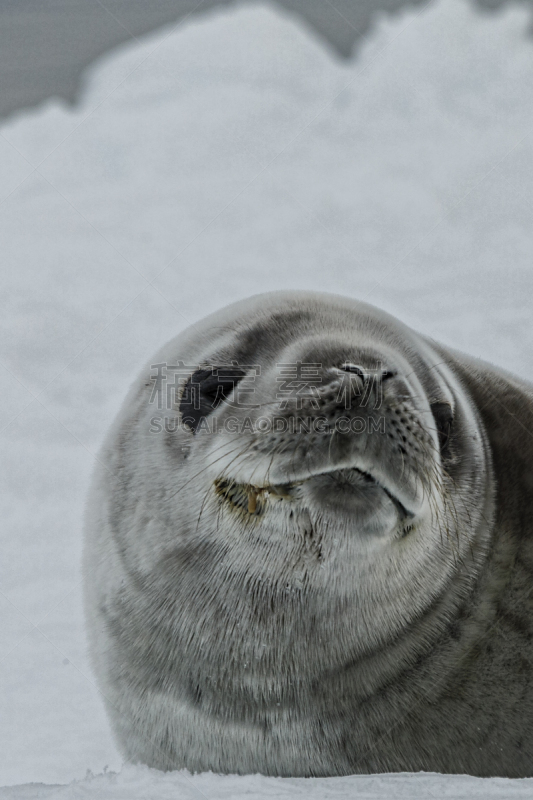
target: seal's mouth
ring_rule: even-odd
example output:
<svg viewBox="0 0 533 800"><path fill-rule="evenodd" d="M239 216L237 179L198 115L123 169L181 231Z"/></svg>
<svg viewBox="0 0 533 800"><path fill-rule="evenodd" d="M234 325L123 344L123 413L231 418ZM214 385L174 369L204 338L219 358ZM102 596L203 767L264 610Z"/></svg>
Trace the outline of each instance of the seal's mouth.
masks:
<svg viewBox="0 0 533 800"><path fill-rule="evenodd" d="M302 480L277 484L269 484L262 486L245 483L239 483L230 479L222 478L216 479L214 483L216 492L229 506L253 516L259 516L264 513L269 503L290 502L298 502L302 497L302 486L307 483L317 478L324 478L332 481L338 487L348 492L362 489L366 487L379 488L386 494L396 507L401 519L408 520L414 517L413 512L409 511L393 492L369 473L355 467L350 467L314 474Z"/></svg>

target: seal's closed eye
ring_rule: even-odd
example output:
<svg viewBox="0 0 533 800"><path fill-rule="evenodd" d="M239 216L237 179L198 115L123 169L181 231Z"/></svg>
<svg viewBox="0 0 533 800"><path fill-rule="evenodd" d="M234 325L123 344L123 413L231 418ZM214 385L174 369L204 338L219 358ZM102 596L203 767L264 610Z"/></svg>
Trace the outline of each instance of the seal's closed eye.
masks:
<svg viewBox="0 0 533 800"><path fill-rule="evenodd" d="M197 370L191 376L184 388L180 404L180 411L183 416L183 421L195 434L201 419L206 417L224 400L230 395L236 385L246 374L242 369L231 366L223 366L217 367L213 366Z"/></svg>
<svg viewBox="0 0 533 800"><path fill-rule="evenodd" d="M431 409L437 428L441 453L444 458L447 454L450 437L453 421L453 411L451 405L447 402L438 401L431 404Z"/></svg>

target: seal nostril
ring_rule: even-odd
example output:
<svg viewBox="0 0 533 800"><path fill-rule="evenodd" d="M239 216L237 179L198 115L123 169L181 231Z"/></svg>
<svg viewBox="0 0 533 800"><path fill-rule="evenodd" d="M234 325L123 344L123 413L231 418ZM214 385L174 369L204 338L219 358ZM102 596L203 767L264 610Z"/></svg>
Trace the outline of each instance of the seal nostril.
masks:
<svg viewBox="0 0 533 800"><path fill-rule="evenodd" d="M354 364L346 362L346 363L342 364L340 368L343 371L358 375L361 379L365 380L365 374L364 370L360 367Z"/></svg>
<svg viewBox="0 0 533 800"><path fill-rule="evenodd" d="M374 369L367 370L355 364L349 362L345 362L339 367L342 371L351 373L357 375L364 381L368 379L370 374L374 374ZM384 368L385 369L381 369L381 380L384 381L396 376L396 372L392 370Z"/></svg>

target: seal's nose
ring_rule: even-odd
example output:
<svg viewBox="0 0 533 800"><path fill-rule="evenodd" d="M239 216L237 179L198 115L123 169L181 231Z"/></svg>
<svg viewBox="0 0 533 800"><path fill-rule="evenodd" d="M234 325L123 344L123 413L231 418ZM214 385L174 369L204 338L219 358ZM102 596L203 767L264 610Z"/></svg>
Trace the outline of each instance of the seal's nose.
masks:
<svg viewBox="0 0 533 800"><path fill-rule="evenodd" d="M364 381L369 380L370 377L375 375L381 382L396 376L396 371L385 367L381 367L376 370L369 370L355 364L349 362L345 362L341 365L340 370L359 376Z"/></svg>
<svg viewBox="0 0 533 800"><path fill-rule="evenodd" d="M351 362L344 362L335 368L328 370L329 386L338 388L338 408L342 406L346 409L355 407L362 408L366 407L371 401L374 408L380 407L383 396L384 384L398 375L396 370L378 363L375 367L362 366ZM326 389L324 394L329 394Z"/></svg>

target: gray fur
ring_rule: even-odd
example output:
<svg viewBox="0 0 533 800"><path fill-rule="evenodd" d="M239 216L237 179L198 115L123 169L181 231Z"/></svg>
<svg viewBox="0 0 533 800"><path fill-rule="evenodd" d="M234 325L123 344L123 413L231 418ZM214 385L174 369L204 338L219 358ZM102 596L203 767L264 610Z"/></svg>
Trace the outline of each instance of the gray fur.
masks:
<svg viewBox="0 0 533 800"><path fill-rule="evenodd" d="M87 509L85 563L87 616L94 667L124 757L161 769L309 776L418 770L516 777L533 775L533 549L531 536L533 493L533 395L531 386L486 364L433 344L377 309L339 296L304 293L271 293L240 302L204 320L169 343L150 363L262 364L249 416L296 416L295 409L276 406L276 363L320 362L323 381L316 394L303 397L301 412L335 419L346 411L337 400L348 381L338 364L370 365L378 360L396 373L382 382L385 431L357 434L213 433L183 427L150 433L152 382L148 365L130 392L101 452ZM451 409L455 417L449 442L439 442L434 416L435 403ZM241 420L245 411L222 402L210 416L222 423L230 414ZM225 496L220 481L258 488L248 508L241 488ZM366 418L373 410L353 395L350 413ZM179 401L165 416L179 421Z"/></svg>

